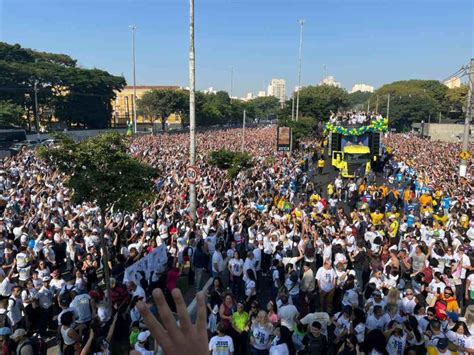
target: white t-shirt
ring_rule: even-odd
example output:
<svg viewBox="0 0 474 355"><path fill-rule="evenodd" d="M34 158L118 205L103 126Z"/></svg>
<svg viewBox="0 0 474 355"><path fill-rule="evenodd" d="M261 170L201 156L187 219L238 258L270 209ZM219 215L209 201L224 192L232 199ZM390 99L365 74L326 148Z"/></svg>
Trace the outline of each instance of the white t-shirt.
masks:
<svg viewBox="0 0 474 355"><path fill-rule="evenodd" d="M272 346L269 351L269 355L289 355L289 351L288 347L284 342L283 344L275 345Z"/></svg>
<svg viewBox="0 0 474 355"><path fill-rule="evenodd" d="M226 335L226 336L221 337L216 335L216 336L212 337L209 343L209 351L211 351L213 355L229 355L229 354L234 352L234 347L233 342L231 337Z"/></svg>
<svg viewBox="0 0 474 355"><path fill-rule="evenodd" d="M321 332L322 334L327 336L327 326L328 326L330 322L330 318L328 313L324 312L313 312L315 313L310 313L308 314L300 320L301 324L306 325L311 325L313 322L318 321L321 325Z"/></svg>
<svg viewBox="0 0 474 355"><path fill-rule="evenodd" d="M231 259L229 262L229 266L231 274L234 276L242 276L243 272L243 266L244 264L242 260L240 259Z"/></svg>
<svg viewBox="0 0 474 355"><path fill-rule="evenodd" d="M399 337L392 335L388 340L387 344L386 349L389 355L403 355L406 343L406 335L402 335L402 337Z"/></svg>
<svg viewBox="0 0 474 355"><path fill-rule="evenodd" d="M470 291L474 291L474 274L470 274L467 278L470 282L470 285L468 290Z"/></svg>
<svg viewBox="0 0 474 355"><path fill-rule="evenodd" d="M467 267L471 266L470 260L468 256L465 254L462 255L462 259L459 253L456 253L455 256L455 260L459 262L462 260L462 264L463 268L461 270L461 274L460 278L463 279L467 278L466 277L467 270L463 267Z"/></svg>
<svg viewBox="0 0 474 355"><path fill-rule="evenodd" d="M322 291L327 292L331 291L334 288L333 283L336 277L336 273L335 272L332 268L328 270L323 267L320 267L317 272L316 276L316 280L318 280Z"/></svg>
<svg viewBox="0 0 474 355"><path fill-rule="evenodd" d="M268 349L269 345L269 340L272 333L271 331L272 330L267 327L262 326L258 324L254 323L251 328L251 333L255 341L253 345L254 348L259 350L263 350Z"/></svg>
<svg viewBox="0 0 474 355"><path fill-rule="evenodd" d="M286 327L291 331L292 331L295 325L295 319L298 314L298 312L297 308L293 305L288 304L288 305L281 306L278 311L278 314L281 320L281 325Z"/></svg>
<svg viewBox="0 0 474 355"><path fill-rule="evenodd" d="M252 296L256 294L256 288L255 290L256 285L254 281L249 279L245 282L245 293L247 297L248 297Z"/></svg>
<svg viewBox="0 0 474 355"><path fill-rule="evenodd" d="M217 251L215 251L212 255L212 271L215 272L222 272L224 268L224 263L223 258L221 253ZM217 264L217 268L216 270L216 266Z"/></svg>

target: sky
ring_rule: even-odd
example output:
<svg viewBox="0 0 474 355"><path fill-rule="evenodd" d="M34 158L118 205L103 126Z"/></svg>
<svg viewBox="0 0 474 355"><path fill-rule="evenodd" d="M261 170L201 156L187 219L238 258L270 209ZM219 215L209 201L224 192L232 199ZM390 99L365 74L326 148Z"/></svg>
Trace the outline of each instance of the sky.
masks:
<svg viewBox="0 0 474 355"><path fill-rule="evenodd" d="M233 94L239 96L265 89L272 77L286 79L288 94L297 84L299 35L298 19L304 19L302 62L302 85L315 85L325 76L332 75L349 91L355 83L364 83L377 87L396 80L419 79L445 79L473 58L474 2L469 0L195 0L196 31L196 86L200 91L211 86L218 90L231 91L231 72L233 67ZM100 68L116 75L124 75L128 84L132 84L132 37L129 25L136 24L136 65L137 85L171 85L188 86L189 14L189 0L0 0L0 41L44 51L67 54L78 60L80 65L86 68Z"/></svg>

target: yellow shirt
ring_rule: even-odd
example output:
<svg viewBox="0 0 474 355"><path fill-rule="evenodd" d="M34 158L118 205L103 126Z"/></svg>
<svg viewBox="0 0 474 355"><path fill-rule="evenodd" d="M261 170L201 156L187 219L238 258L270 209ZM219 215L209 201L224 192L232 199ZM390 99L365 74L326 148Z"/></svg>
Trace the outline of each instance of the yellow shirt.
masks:
<svg viewBox="0 0 474 355"><path fill-rule="evenodd" d="M376 226L381 224L382 220L384 217L385 216L381 213L378 213L378 214L374 212L375 213L371 213L372 224Z"/></svg>
<svg viewBox="0 0 474 355"><path fill-rule="evenodd" d="M327 192L328 196L332 196L334 192L334 186L332 184L328 184L327 188Z"/></svg>
<svg viewBox="0 0 474 355"><path fill-rule="evenodd" d="M389 233L390 237L395 238L397 235L399 226L399 222L397 220L393 220L391 224L390 223L390 228Z"/></svg>
<svg viewBox="0 0 474 355"><path fill-rule="evenodd" d="M444 215L440 216L436 214L433 217L434 220L441 225L445 226L448 221L448 216Z"/></svg>
<svg viewBox="0 0 474 355"><path fill-rule="evenodd" d="M232 315L232 323L237 330L241 331L245 331L246 329L249 318L249 314L245 311L241 313L235 311Z"/></svg>
<svg viewBox="0 0 474 355"><path fill-rule="evenodd" d="M406 202L410 201L411 197L411 191L409 189L405 189L407 190L404 190L403 195L403 200Z"/></svg>
<svg viewBox="0 0 474 355"><path fill-rule="evenodd" d="M419 200L421 206L426 206L432 203L432 197L429 195L424 194L424 195L421 196Z"/></svg>

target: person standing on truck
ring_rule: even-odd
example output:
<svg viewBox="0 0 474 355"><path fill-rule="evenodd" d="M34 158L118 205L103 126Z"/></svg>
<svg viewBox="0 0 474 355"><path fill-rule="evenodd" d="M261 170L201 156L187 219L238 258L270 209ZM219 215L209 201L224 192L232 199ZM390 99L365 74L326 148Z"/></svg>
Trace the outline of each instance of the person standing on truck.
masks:
<svg viewBox="0 0 474 355"><path fill-rule="evenodd" d="M318 164L318 174L321 175L323 174L323 170L325 165L325 159L324 161L323 157L322 155L318 161L317 166Z"/></svg>

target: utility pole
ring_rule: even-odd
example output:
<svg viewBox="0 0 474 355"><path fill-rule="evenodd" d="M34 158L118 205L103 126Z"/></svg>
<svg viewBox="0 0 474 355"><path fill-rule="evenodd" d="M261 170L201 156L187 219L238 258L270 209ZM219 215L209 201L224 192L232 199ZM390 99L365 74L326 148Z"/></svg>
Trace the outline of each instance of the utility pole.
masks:
<svg viewBox="0 0 474 355"><path fill-rule="evenodd" d="M389 119L390 103L390 93L388 94L387 103L387 117L385 118Z"/></svg>
<svg viewBox="0 0 474 355"><path fill-rule="evenodd" d="M293 92L292 99L292 105L291 120L293 121L295 118L295 111L294 113L295 107L295 92Z"/></svg>
<svg viewBox="0 0 474 355"><path fill-rule="evenodd" d="M439 115L439 124L441 124L442 115L440 110Z"/></svg>
<svg viewBox="0 0 474 355"><path fill-rule="evenodd" d="M234 69L235 68L231 67L231 71L230 84L230 101L232 104L233 88L233 79Z"/></svg>
<svg viewBox="0 0 474 355"><path fill-rule="evenodd" d="M462 152L469 152L469 139L470 123L472 119L472 111L473 101L472 103L474 76L474 58L471 58L469 69L469 77L467 101L464 129L462 149ZM459 174L461 177L465 177L467 172L467 168L468 160L466 159L462 159L460 165L459 170Z"/></svg>
<svg viewBox="0 0 474 355"><path fill-rule="evenodd" d="M375 109L376 113L377 115L378 113L378 109L379 101L379 97L377 94L376 99L376 111Z"/></svg>
<svg viewBox="0 0 474 355"><path fill-rule="evenodd" d="M130 25L129 27L132 31L132 54L133 76L133 95L132 102L133 114L134 132L136 135L137 131L137 122L136 101L136 57L135 52L136 54L135 45L135 34L137 27L134 25Z"/></svg>
<svg viewBox="0 0 474 355"><path fill-rule="evenodd" d="M190 110L189 114L190 120L190 165L195 166L195 158L196 142L195 131L196 127L195 116L195 53L194 30L194 0L190 0L190 11L189 28L190 34L189 57L189 84L190 88L189 93L189 106ZM191 215L194 221L196 220L196 189L195 182L189 183L190 207Z"/></svg>
<svg viewBox="0 0 474 355"><path fill-rule="evenodd" d="M369 113L370 107L370 98L368 99L367 108L367 115Z"/></svg>
<svg viewBox="0 0 474 355"><path fill-rule="evenodd" d="M299 20L300 30L299 54L298 77L298 88L296 102L296 111L295 120L298 121L299 115L299 94L301 87L301 67L302 55L303 35L303 28L305 21L306 20Z"/></svg>
<svg viewBox="0 0 474 355"><path fill-rule="evenodd" d="M34 87L34 95L35 113L35 122L37 137L39 143L40 140L40 129L38 113L38 102L37 91L38 93L37 85L37 81L35 78Z"/></svg>
<svg viewBox="0 0 474 355"><path fill-rule="evenodd" d="M243 118L242 135L242 144L241 151L244 152L245 150L245 135L246 117L246 110L244 110L243 113Z"/></svg>

